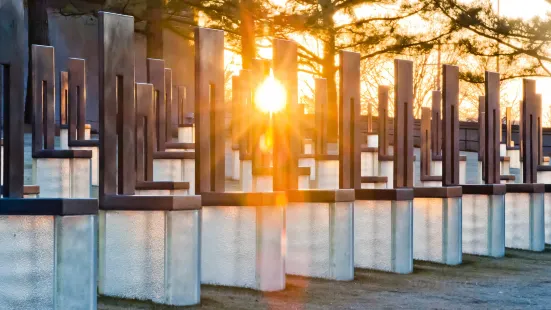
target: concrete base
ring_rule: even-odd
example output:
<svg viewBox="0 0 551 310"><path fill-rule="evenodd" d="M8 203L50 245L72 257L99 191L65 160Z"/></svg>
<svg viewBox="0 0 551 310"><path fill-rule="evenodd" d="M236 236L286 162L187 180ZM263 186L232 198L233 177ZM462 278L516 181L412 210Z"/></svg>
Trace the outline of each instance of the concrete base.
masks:
<svg viewBox="0 0 551 310"><path fill-rule="evenodd" d="M253 190L253 186L252 165L252 160L241 160L240 163L240 171L241 169L240 178L240 185L241 191L246 192L252 192Z"/></svg>
<svg viewBox="0 0 551 310"><path fill-rule="evenodd" d="M0 266L0 309L88 309L92 310L97 308L96 277L96 260L97 254L96 215L82 215L80 216L0 216Z"/></svg>
<svg viewBox="0 0 551 310"><path fill-rule="evenodd" d="M317 189L339 189L339 160L316 160L316 177Z"/></svg>
<svg viewBox="0 0 551 310"><path fill-rule="evenodd" d="M484 195L464 194L462 206L462 243L463 253L487 256L496 257L503 257L505 253L505 195Z"/></svg>
<svg viewBox="0 0 551 310"><path fill-rule="evenodd" d="M356 200L354 204L354 263L355 267L372 269L404 274L413 272L413 220L412 201L378 201Z"/></svg>
<svg viewBox="0 0 551 310"><path fill-rule="evenodd" d="M69 147L68 140L69 142L68 129L66 128L62 128L60 129L59 144L59 149L63 149L64 150L69 149Z"/></svg>
<svg viewBox="0 0 551 310"><path fill-rule="evenodd" d="M178 130L178 142L183 143L195 143L195 128L194 126L192 127L179 127Z"/></svg>
<svg viewBox="0 0 551 310"><path fill-rule="evenodd" d="M507 193L505 199L505 246L509 248L513 248L534 251L543 251L545 247L544 203L543 197L543 193Z"/></svg>
<svg viewBox="0 0 551 310"><path fill-rule="evenodd" d="M219 207L203 207L201 257L201 282L205 284L240 287L248 288L263 291L276 291L285 289L285 257L284 253L285 237L285 206L235 206L221 206Z"/></svg>
<svg viewBox="0 0 551 310"><path fill-rule="evenodd" d="M88 158L34 158L32 166L32 179L31 183L40 186L40 193L39 197L44 198L89 198L91 194L91 160Z"/></svg>
<svg viewBox="0 0 551 310"><path fill-rule="evenodd" d="M287 241L286 268L287 274L346 281L354 279L354 257L353 202L311 203L301 202L303 203L289 203L286 209L286 230Z"/></svg>
<svg viewBox="0 0 551 310"><path fill-rule="evenodd" d="M415 198L413 204L413 238L415 241L413 245L413 255L414 259L433 262L450 265L459 265L462 261L462 232L461 228L462 218L462 202L461 198L455 197L453 198Z"/></svg>
<svg viewBox="0 0 551 310"><path fill-rule="evenodd" d="M184 182L189 182L189 194L194 196L195 192L195 159L153 159L153 181L161 181Z"/></svg>
<svg viewBox="0 0 551 310"><path fill-rule="evenodd" d="M316 179L316 161L314 157L310 157L312 158L299 158L298 163L299 163L299 167L309 167L310 169L310 179L311 181L315 181Z"/></svg>
<svg viewBox="0 0 551 310"><path fill-rule="evenodd" d="M239 150L232 150L232 180L234 180L239 181L240 179L241 172L240 161L240 154Z"/></svg>
<svg viewBox="0 0 551 310"><path fill-rule="evenodd" d="M393 169L394 162L392 161L379 161L379 176L386 176L387 178L387 188L393 188Z"/></svg>
<svg viewBox="0 0 551 310"><path fill-rule="evenodd" d="M76 150L89 150L92 152L91 165L91 182L92 186L99 186L99 147L71 147L71 149Z"/></svg>
<svg viewBox="0 0 551 310"><path fill-rule="evenodd" d="M159 303L179 306L198 304L200 300L200 243L201 215L200 210L187 210L183 211L100 211L99 238L99 293L104 295L131 299L148 300Z"/></svg>

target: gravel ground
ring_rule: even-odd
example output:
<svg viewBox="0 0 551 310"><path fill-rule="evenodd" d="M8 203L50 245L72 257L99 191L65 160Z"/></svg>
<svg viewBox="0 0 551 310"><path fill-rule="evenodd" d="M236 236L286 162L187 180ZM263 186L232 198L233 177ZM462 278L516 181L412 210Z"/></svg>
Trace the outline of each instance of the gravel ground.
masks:
<svg viewBox="0 0 551 310"><path fill-rule="evenodd" d="M506 250L506 258L496 259L467 255L463 256L463 264L452 267L415 261L414 273L409 275L399 275L360 269L356 269L354 281L342 282L288 276L286 290L274 293L261 293L252 290L210 286L202 286L201 305L184 309L371 309L376 308L435 309L468 309L477 308L522 309L530 307L537 309L551 309L551 247L542 253L512 250ZM101 297L98 308L103 310L142 309L182 309L179 307L167 307L141 302L123 300Z"/></svg>

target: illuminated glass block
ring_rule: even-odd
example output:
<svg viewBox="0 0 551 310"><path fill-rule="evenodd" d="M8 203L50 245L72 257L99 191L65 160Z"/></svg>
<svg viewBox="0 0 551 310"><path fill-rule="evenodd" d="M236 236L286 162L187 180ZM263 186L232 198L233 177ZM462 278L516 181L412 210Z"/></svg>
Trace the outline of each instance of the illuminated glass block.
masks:
<svg viewBox="0 0 551 310"><path fill-rule="evenodd" d="M19 216L0 216L0 245L3 249L0 253L0 279L0 309L96 309L96 243L96 215L70 216Z"/></svg>
<svg viewBox="0 0 551 310"><path fill-rule="evenodd" d="M221 206L219 207L203 207L202 228L201 263L201 283L206 284L239 287L249 288L262 291L277 291L285 288L285 277L284 254L285 236L284 229L285 225L284 206Z"/></svg>
<svg viewBox="0 0 551 310"><path fill-rule="evenodd" d="M286 234L287 238L286 271L289 274L337 280L354 280L354 255L353 202L338 202L336 203L289 203L286 209Z"/></svg>
<svg viewBox="0 0 551 310"><path fill-rule="evenodd" d="M131 299L148 300L159 303L173 305L192 305L200 302L200 225L201 215L199 210L186 210L184 211L100 211L99 292L104 295Z"/></svg>
<svg viewBox="0 0 551 310"><path fill-rule="evenodd" d="M462 212L462 243L463 253L487 256L496 257L503 257L505 253L505 195L463 195Z"/></svg>
<svg viewBox="0 0 551 310"><path fill-rule="evenodd" d="M545 247L544 210L544 206L543 193L507 193L505 197L505 247L512 248L535 251L543 251Z"/></svg>
<svg viewBox="0 0 551 310"><path fill-rule="evenodd" d="M462 215L461 206L461 198L415 198L413 204L413 255L414 259L452 265L456 265L462 263L462 242L461 219Z"/></svg>
<svg viewBox="0 0 551 310"><path fill-rule="evenodd" d="M316 173L317 189L339 189L339 160L316 160Z"/></svg>
<svg viewBox="0 0 551 310"><path fill-rule="evenodd" d="M253 187L252 166L252 161L250 160L241 160L241 172L240 177L241 175L240 183L241 191L246 192L251 192L253 191Z"/></svg>
<svg viewBox="0 0 551 310"><path fill-rule="evenodd" d="M153 159L153 181L163 181L182 182L184 178L184 164L182 159Z"/></svg>
<svg viewBox="0 0 551 310"><path fill-rule="evenodd" d="M380 270L398 273L411 273L413 269L413 226L412 201L384 201L380 200L374 201L360 200L356 200L354 204L354 261L355 267Z"/></svg>
<svg viewBox="0 0 551 310"><path fill-rule="evenodd" d="M88 150L92 152L91 165L91 184L94 186L99 186L99 148L97 147L71 147L71 149L76 150Z"/></svg>
<svg viewBox="0 0 551 310"><path fill-rule="evenodd" d="M32 184L40 186L40 192L39 196L42 198L90 198L91 176L91 160L88 158L34 158L32 166Z"/></svg>

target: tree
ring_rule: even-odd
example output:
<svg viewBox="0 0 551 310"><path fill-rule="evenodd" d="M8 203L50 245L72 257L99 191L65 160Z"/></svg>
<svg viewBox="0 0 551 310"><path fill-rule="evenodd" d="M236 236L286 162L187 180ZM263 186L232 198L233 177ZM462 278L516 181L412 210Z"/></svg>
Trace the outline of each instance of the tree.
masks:
<svg viewBox="0 0 551 310"><path fill-rule="evenodd" d="M462 30L464 34L454 43L463 48L470 54L483 57L498 58L508 64L523 62L523 66L517 66L517 71L502 75L502 79L512 79L518 77L549 76L551 72L545 65L551 61L548 51L551 46L551 19L541 19L537 17L527 21L516 18L509 18L497 15L489 1L485 0L480 0L469 2L453 0L423 0L429 11L443 15L448 19L450 27ZM464 74L461 78L479 83L483 80L480 72Z"/></svg>

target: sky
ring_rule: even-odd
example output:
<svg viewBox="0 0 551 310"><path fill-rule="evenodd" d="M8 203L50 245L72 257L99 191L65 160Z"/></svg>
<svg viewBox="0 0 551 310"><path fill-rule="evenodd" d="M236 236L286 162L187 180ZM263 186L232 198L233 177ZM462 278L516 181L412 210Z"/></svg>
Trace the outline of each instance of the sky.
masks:
<svg viewBox="0 0 551 310"><path fill-rule="evenodd" d="M497 3L500 2L500 15L516 18L530 19L536 16L544 17L551 12L551 4L544 0L493 0L494 6L497 10ZM537 82L537 92L542 93L543 109L543 114L544 124L550 125L551 121L545 118L549 115L545 112L551 110L551 78L536 78ZM518 81L518 91L521 92L521 81Z"/></svg>
<svg viewBox="0 0 551 310"><path fill-rule="evenodd" d="M499 13L504 16L518 18L529 19L536 16L544 17L548 14L551 14L551 4L544 0L491 0L496 11L499 3ZM537 82L537 91L542 94L543 100L543 109L544 124L551 125L551 120L546 119L548 115L551 115L551 78L536 78ZM305 80L312 79L304 74L299 74L299 88L306 93L307 93ZM235 61L230 67L240 68L240 59L236 59L235 55L231 55L228 51L225 59ZM507 92L511 91L519 93L515 96L519 98L522 90L522 83L519 79L517 87L510 85ZM271 58L271 48L259 49L259 53L262 58ZM277 5L284 6L287 0L270 0ZM308 40L308 38L300 37L295 38L301 41ZM315 42L308 42L310 47L316 47ZM341 16L336 16L337 24L339 18L344 18ZM471 0L463 0L466 1L473 1Z"/></svg>

